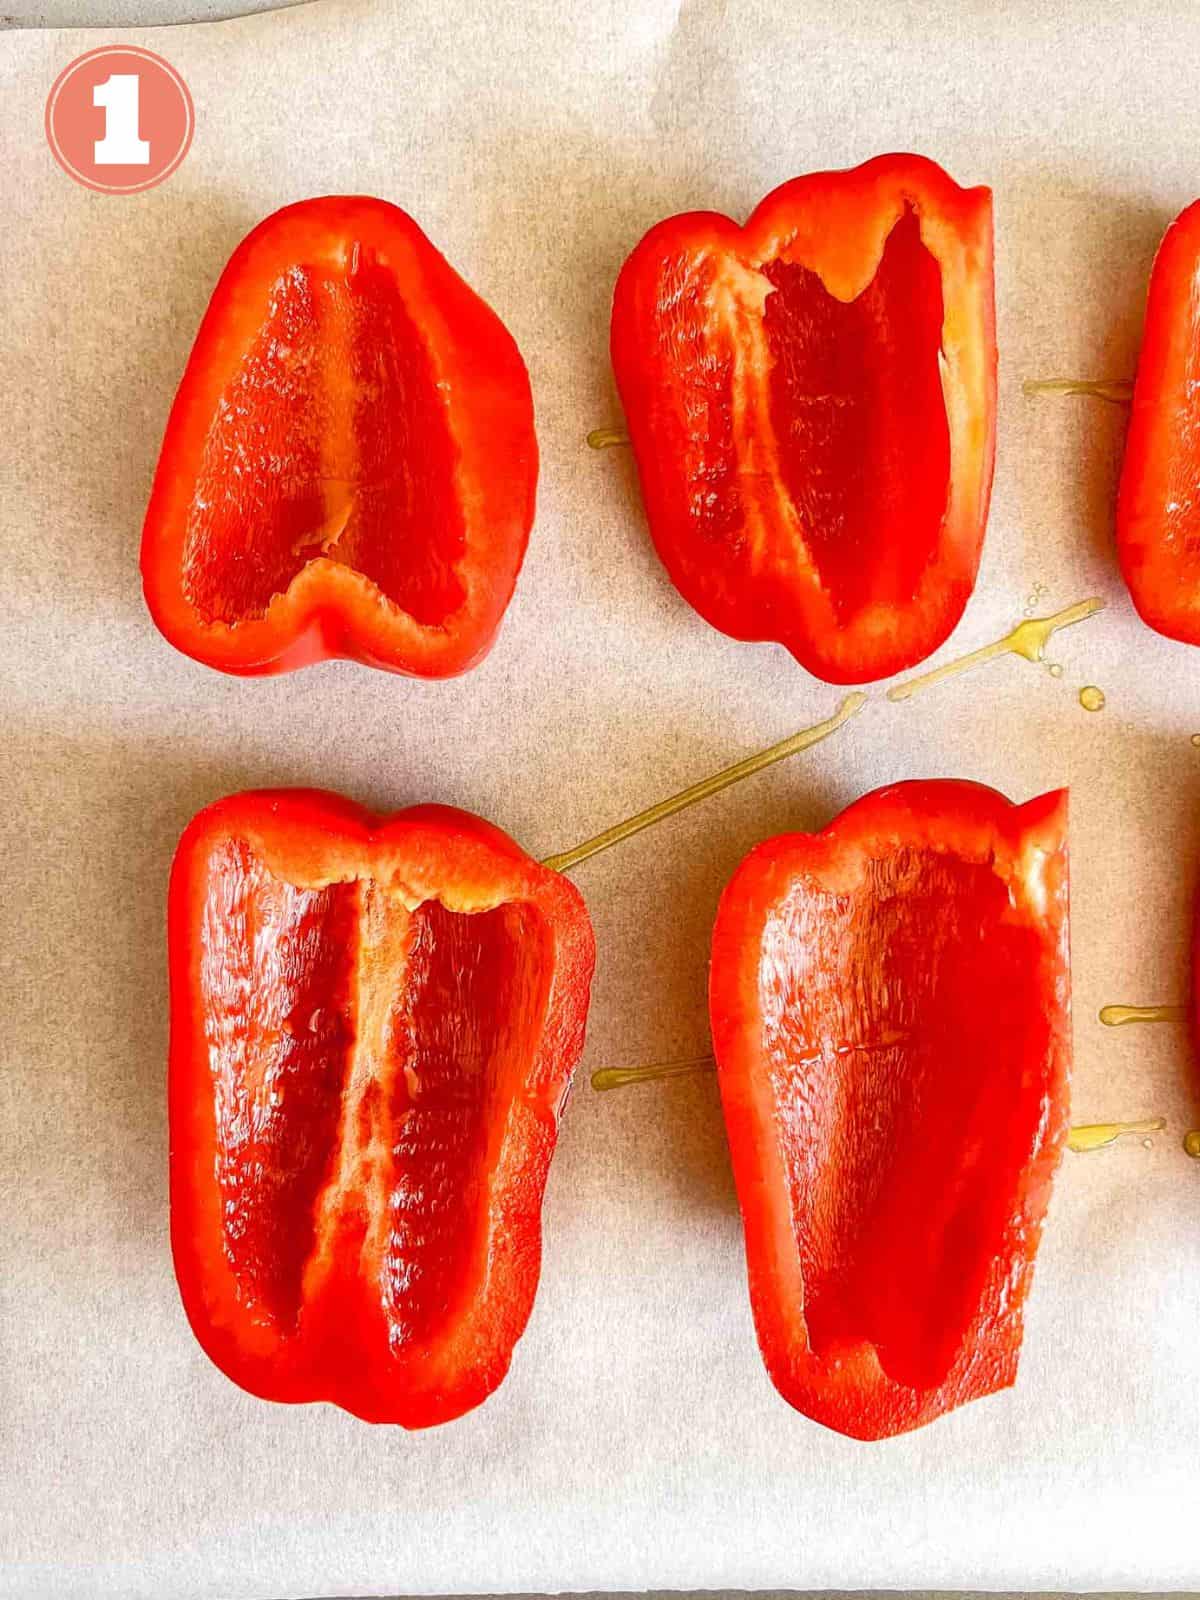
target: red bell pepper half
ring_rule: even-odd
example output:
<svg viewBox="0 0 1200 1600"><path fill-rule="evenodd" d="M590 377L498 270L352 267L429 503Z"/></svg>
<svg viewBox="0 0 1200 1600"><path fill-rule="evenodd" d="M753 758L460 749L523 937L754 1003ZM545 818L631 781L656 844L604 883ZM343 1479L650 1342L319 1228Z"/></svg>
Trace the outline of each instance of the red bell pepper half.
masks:
<svg viewBox="0 0 1200 1600"><path fill-rule="evenodd" d="M534 512L537 452L528 375L512 336L402 210L375 198L330 196L289 206L266 219L235 251L209 304L170 415L144 527L141 571L147 604L169 642L203 663L236 674L272 674L338 655L423 678L453 675L480 661L494 639L522 563Z"/></svg>
<svg viewBox="0 0 1200 1600"><path fill-rule="evenodd" d="M1167 230L1153 266L1118 500L1116 527L1120 568L1138 613L1150 627L1170 638L1200 645L1200 305L1195 288L1200 271L1200 200L1188 207Z"/></svg>
<svg viewBox="0 0 1200 1600"><path fill-rule="evenodd" d="M529 858L499 829L456 809L424 805L383 818L321 791L245 792L208 807L189 824L176 855L169 892L171 1233L175 1267L187 1315L200 1343L219 1368L250 1393L281 1402L329 1400L364 1419L418 1428L451 1420L483 1401L502 1380L531 1310L540 1268L540 1206L561 1112L582 1047L595 949L590 921L576 888Z"/></svg>
<svg viewBox="0 0 1200 1600"><path fill-rule="evenodd" d="M713 937L710 1007L719 1081L745 1232L750 1294L760 1348L773 1383L791 1406L840 1433L871 1441L921 1426L949 1409L1014 1383L1022 1335L1022 1314L1052 1181L1067 1131L1070 1034L1066 796L1061 790L1015 808L992 790L966 782L903 783L865 796L819 833L777 836L749 853L722 894Z"/></svg>
<svg viewBox="0 0 1200 1600"><path fill-rule="evenodd" d="M935 164L917 156L891 154L849 171L813 174L784 184L764 199L743 228L719 213L678 215L653 227L625 262L614 293L610 346L653 539L675 587L708 622L738 640L778 640L810 671L830 683L865 682L908 668L936 650L955 626L973 589L984 533L993 468L996 363L990 190L960 188Z"/></svg>

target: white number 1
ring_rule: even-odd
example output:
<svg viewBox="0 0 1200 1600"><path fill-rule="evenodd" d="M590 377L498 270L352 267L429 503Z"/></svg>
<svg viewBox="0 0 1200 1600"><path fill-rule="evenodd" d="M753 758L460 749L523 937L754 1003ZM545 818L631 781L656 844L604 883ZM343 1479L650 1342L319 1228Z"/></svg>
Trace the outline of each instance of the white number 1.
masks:
<svg viewBox="0 0 1200 1600"><path fill-rule="evenodd" d="M97 165L128 165L149 166L151 158L149 142L139 138L139 102L140 80L139 74L113 74L93 88L93 105L105 109L103 137L95 141L94 158Z"/></svg>

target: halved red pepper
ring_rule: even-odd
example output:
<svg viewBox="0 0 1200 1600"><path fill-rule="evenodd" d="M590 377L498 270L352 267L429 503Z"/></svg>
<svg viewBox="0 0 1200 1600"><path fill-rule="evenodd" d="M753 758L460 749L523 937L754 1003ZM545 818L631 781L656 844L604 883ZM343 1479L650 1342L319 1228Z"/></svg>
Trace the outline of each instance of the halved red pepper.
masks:
<svg viewBox="0 0 1200 1600"><path fill-rule="evenodd" d="M159 629L181 651L213 667L242 675L280 672L336 655L423 678L453 675L475 664L489 649L513 591L533 519L538 457L528 375L512 336L402 210L375 198L327 197L291 205L263 221L234 252L209 303L168 422L144 528L141 563L146 600Z"/></svg>
<svg viewBox="0 0 1200 1600"><path fill-rule="evenodd" d="M281 1402L328 1400L367 1420L421 1427L448 1421L482 1402L502 1380L531 1310L540 1268L540 1206L561 1112L582 1047L595 946L580 893L489 824L452 808L423 805L383 819L323 791L283 790L243 793L209 806L188 825L175 858L169 896L171 1233L175 1267L187 1315L202 1346L224 1373L253 1394Z"/></svg>
<svg viewBox="0 0 1200 1600"><path fill-rule="evenodd" d="M789 1404L832 1429L861 1440L892 1436L1015 1381L1024 1308L1052 1180L1067 1132L1070 1029L1066 796L1061 790L1017 807L978 784L932 781L901 784L866 795L819 833L774 837L749 853L722 894L713 937L710 1008L720 1087L745 1232L750 1294L760 1348L772 1381Z"/></svg>
<svg viewBox="0 0 1200 1600"><path fill-rule="evenodd" d="M614 293L610 347L654 542L676 588L711 624L739 640L777 640L816 676L837 684L877 679L918 663L940 645L956 625L974 586L984 533L993 469L996 362L990 190L961 190L936 164L916 156L891 154L849 171L820 173L786 182L762 201L744 228L716 213L684 213L654 226L625 262Z"/></svg>
<svg viewBox="0 0 1200 1600"><path fill-rule="evenodd" d="M1200 272L1200 204L1197 200L1169 228L1156 255L1150 279L1144 327L1118 499L1116 527L1120 568L1136 609L1149 626L1169 638L1200 645L1200 302L1196 287Z"/></svg>

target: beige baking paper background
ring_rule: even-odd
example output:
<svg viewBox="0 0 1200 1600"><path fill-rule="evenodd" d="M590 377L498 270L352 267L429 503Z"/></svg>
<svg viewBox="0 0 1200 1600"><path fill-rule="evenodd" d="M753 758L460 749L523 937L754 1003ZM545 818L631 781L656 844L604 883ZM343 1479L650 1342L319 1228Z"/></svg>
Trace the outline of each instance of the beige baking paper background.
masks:
<svg viewBox="0 0 1200 1600"><path fill-rule="evenodd" d="M990 3L466 3L320 3L239 23L117 34L57 32L0 36L3 676L0 1100L0 1592L6 1595L216 1597L657 1586L1200 1587L1200 1171L1179 1146L1196 1113L1182 1028L1100 1028L1101 1003L1182 999L1200 828L1200 656L1140 626L1114 570L1109 523L1125 415L1100 401L1025 399L1028 376L1124 377L1133 371L1147 270L1163 227L1200 189L1195 132L1200 9L1190 4ZM193 811L226 792L262 783L327 785L382 809L433 799L477 810L544 855L832 711L840 698L772 646L740 646L710 629L676 596L649 547L628 452L586 449L587 429L620 421L607 358L608 299L621 259L655 219L694 206L744 214L781 179L898 148L919 150L996 193L1000 403L997 483L980 586L942 660L1008 630L1039 583L1047 610L1097 593L1109 609L1053 642L1064 676L1010 658L902 706L882 694L831 742L578 869L600 942L589 1042L548 1185L542 1289L508 1381L480 1411L424 1436L366 1426L328 1407L280 1408L246 1397L206 1361L184 1323L169 1262L166 1205L164 888L174 841ZM910 1436L867 1446L822 1431L777 1399L756 1352L716 1088L708 1077L597 1096L590 1070L704 1051L707 940L719 889L751 844L782 829L818 827L858 794L889 780L940 775L979 778L1018 800L1063 783L1072 787L1077 1120L1166 1115L1167 1134L1064 1162L1041 1253L1018 1386ZM543 459L537 524L514 604L488 661L456 683L418 683L338 662L271 681L235 681L177 656L155 632L138 593L138 533L162 427L199 318L221 266L246 229L283 202L332 191L377 193L406 207L513 330L531 369ZM186 76L198 109L194 147L178 174L151 194L113 199L78 188L53 163L41 125L54 76L84 48L125 39L159 50ZM1088 682L1109 697L1097 716L1077 704Z"/></svg>

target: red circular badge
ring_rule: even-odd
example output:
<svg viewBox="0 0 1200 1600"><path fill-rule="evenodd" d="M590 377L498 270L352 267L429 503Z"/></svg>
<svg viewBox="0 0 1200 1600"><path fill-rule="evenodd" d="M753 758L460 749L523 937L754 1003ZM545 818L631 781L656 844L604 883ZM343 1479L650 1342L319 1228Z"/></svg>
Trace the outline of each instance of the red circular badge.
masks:
<svg viewBox="0 0 1200 1600"><path fill-rule="evenodd" d="M80 184L103 193L125 194L148 190L164 180L180 165L190 145L194 129L194 109L189 90L177 71L161 57L137 46L113 46L94 49L73 60L56 79L47 100L45 118L47 138L57 162Z"/></svg>

